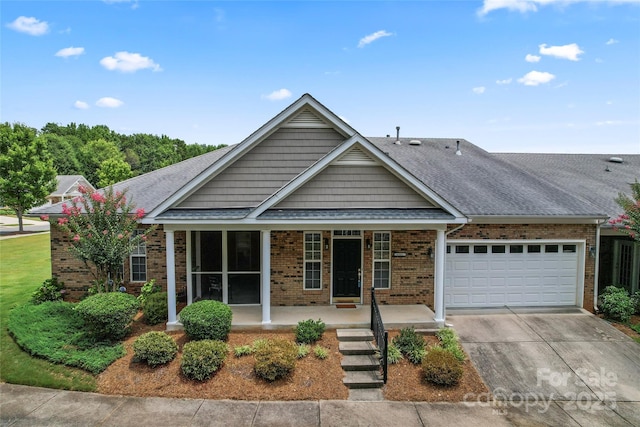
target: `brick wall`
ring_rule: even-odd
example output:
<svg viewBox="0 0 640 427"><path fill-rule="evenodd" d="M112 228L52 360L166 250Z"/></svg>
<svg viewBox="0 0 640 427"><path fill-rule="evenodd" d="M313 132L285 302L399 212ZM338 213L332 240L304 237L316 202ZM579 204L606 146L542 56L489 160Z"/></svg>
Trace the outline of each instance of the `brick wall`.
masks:
<svg viewBox="0 0 640 427"><path fill-rule="evenodd" d="M509 239L538 240L544 239L553 240L559 239L586 240L586 246L584 262L585 266L584 283L583 308L593 312L595 261L588 253L588 247L595 246L596 232L596 225L590 224L528 224L514 225L492 224L469 224L448 236L448 240L463 239L488 239L505 240Z"/></svg>
<svg viewBox="0 0 640 427"><path fill-rule="evenodd" d="M75 301L84 297L91 286L94 277L89 269L69 251L70 240L57 226L51 226L51 253L52 275L64 282L69 294L68 299ZM156 279L156 283L162 286L163 290L166 290L167 280L166 271L165 234L161 225L148 236L147 245L147 280ZM178 291L186 287L186 234L183 230L174 234L175 249L176 288ZM127 258L124 264L124 285L131 294L138 295L141 287L144 283L130 281L129 262Z"/></svg>

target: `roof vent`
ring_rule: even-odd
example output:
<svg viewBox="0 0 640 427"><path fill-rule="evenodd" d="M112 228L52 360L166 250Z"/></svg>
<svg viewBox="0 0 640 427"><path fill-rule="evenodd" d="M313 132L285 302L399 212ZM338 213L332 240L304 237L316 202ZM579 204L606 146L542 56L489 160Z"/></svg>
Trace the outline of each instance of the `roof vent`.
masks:
<svg viewBox="0 0 640 427"><path fill-rule="evenodd" d="M395 144L397 145L401 145L400 136L400 126L396 126L397 135L396 138Z"/></svg>
<svg viewBox="0 0 640 427"><path fill-rule="evenodd" d="M419 140L410 140L409 145L417 146L421 145L421 141Z"/></svg>
<svg viewBox="0 0 640 427"><path fill-rule="evenodd" d="M623 159L619 157L610 157L609 160L609 162L616 163L623 163Z"/></svg>
<svg viewBox="0 0 640 427"><path fill-rule="evenodd" d="M455 154L459 156L463 155L462 154L461 150L460 149L460 141L456 141L456 150Z"/></svg>

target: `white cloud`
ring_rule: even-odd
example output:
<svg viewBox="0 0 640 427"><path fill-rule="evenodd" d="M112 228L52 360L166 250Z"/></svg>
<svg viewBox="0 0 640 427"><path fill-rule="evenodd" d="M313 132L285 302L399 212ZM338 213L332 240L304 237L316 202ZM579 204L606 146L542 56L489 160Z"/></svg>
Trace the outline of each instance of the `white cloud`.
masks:
<svg viewBox="0 0 640 427"><path fill-rule="evenodd" d="M536 63L540 61L541 57L536 55L528 54L525 57L525 61L532 63Z"/></svg>
<svg viewBox="0 0 640 427"><path fill-rule="evenodd" d="M83 101L77 100L76 102L75 100L74 107L77 109L84 110L89 108L89 104Z"/></svg>
<svg viewBox="0 0 640 427"><path fill-rule="evenodd" d="M599 126L614 126L626 124L624 121L618 120L606 120L604 121L600 121L596 122L596 125Z"/></svg>
<svg viewBox="0 0 640 427"><path fill-rule="evenodd" d="M85 49L82 47L67 47L69 48L64 48L58 51L54 56L67 58L71 56L78 56L83 54Z"/></svg>
<svg viewBox="0 0 640 427"><path fill-rule="evenodd" d="M609 45L611 45L619 43L619 41L615 39L611 38L604 44Z"/></svg>
<svg viewBox="0 0 640 427"><path fill-rule="evenodd" d="M501 85L507 85L511 83L512 82L512 78L507 78L509 79L498 80L497 79L496 84Z"/></svg>
<svg viewBox="0 0 640 427"><path fill-rule="evenodd" d="M136 9L139 7L138 0L103 0L104 3L109 4L129 3L131 3L131 7L132 9Z"/></svg>
<svg viewBox="0 0 640 427"><path fill-rule="evenodd" d="M362 48L368 44L369 44L378 39L384 37L392 36L394 34L388 32L384 30L380 30L364 37L360 40L358 44L358 48Z"/></svg>
<svg viewBox="0 0 640 427"><path fill-rule="evenodd" d="M30 17L20 16L15 20L7 25L7 27L16 31L28 34L34 36L39 36L45 34L49 32L49 26L47 22L38 20L34 17Z"/></svg>
<svg viewBox="0 0 640 427"><path fill-rule="evenodd" d="M583 2L593 3L593 0L484 0L483 5L477 12L478 16L483 16L494 10L505 9L511 11L515 11L523 13L530 12L535 12L538 10L538 6L543 6L555 4L562 6ZM628 3L638 3L638 0L600 0L601 3L607 3L613 5Z"/></svg>
<svg viewBox="0 0 640 427"><path fill-rule="evenodd" d="M518 82L527 86L537 86L541 84L548 83L556 77L552 74L547 72L531 71L518 80Z"/></svg>
<svg viewBox="0 0 640 427"><path fill-rule="evenodd" d="M573 61L579 61L580 59L578 56L584 53L579 47L576 43L560 46L548 46L544 44L539 45L539 53L543 55L553 56L557 58L566 59Z"/></svg>
<svg viewBox="0 0 640 427"><path fill-rule="evenodd" d="M480 87L474 87L472 90L474 93L479 95L484 93L486 89L486 88L482 86Z"/></svg>
<svg viewBox="0 0 640 427"><path fill-rule="evenodd" d="M138 53L131 53L124 51L116 52L115 56L109 56L100 60L100 64L108 70L114 70L122 72L130 72L132 73L142 69L150 69L155 72L162 71L162 69L159 64L155 63L151 58L142 56Z"/></svg>
<svg viewBox="0 0 640 427"><path fill-rule="evenodd" d="M286 99L292 96L292 93L287 89L283 88L275 91L267 95L262 95L262 99L267 99L271 101L276 101Z"/></svg>
<svg viewBox="0 0 640 427"><path fill-rule="evenodd" d="M100 99L96 102L96 106L100 107L109 108L117 108L123 105L125 103L124 102L118 99L110 97L104 97Z"/></svg>

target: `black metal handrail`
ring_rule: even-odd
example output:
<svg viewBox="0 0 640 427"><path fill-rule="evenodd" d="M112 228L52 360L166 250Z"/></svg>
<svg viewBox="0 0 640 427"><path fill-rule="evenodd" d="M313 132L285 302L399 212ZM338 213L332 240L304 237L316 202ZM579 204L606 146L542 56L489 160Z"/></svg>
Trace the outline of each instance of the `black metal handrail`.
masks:
<svg viewBox="0 0 640 427"><path fill-rule="evenodd" d="M385 329L379 309L375 296L375 288L372 287L371 292L371 329L373 332L374 338L380 354L380 361L384 383L386 384L387 380L387 368L388 364L387 360L388 352L388 333Z"/></svg>

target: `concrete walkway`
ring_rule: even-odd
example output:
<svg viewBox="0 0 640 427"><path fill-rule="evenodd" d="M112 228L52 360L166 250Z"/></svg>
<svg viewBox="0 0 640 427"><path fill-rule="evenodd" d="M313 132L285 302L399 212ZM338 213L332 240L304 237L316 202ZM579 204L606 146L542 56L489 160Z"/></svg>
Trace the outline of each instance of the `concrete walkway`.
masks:
<svg viewBox="0 0 640 427"><path fill-rule="evenodd" d="M166 426L293 426L298 427L313 426L398 426L407 427L438 426L488 426L492 427L532 425L547 426L599 426L632 425L614 411L589 414L584 423L576 421L564 411L558 402L552 402L551 407L542 413L536 408L522 406L503 409L497 406L475 402L459 403L392 402L314 401L275 402L123 397L4 384L0 384L0 426L111 426L125 427Z"/></svg>
<svg viewBox="0 0 640 427"><path fill-rule="evenodd" d="M16 217L6 216L0 216L0 239L14 238L31 235L33 233L42 232L46 232L50 230L50 224L47 222L34 220L23 216L23 224L24 234L15 234L19 231L18 220Z"/></svg>
<svg viewBox="0 0 640 427"><path fill-rule="evenodd" d="M459 334L463 346L495 399L507 402L506 411L510 413L514 405L530 406L534 415L540 409L546 409L543 416L556 420L556 425L579 425L640 426L640 345L601 319L582 309L504 309L482 310L448 310L447 320Z"/></svg>

